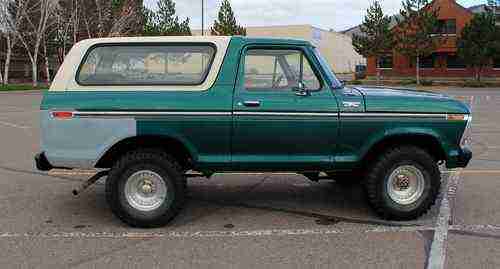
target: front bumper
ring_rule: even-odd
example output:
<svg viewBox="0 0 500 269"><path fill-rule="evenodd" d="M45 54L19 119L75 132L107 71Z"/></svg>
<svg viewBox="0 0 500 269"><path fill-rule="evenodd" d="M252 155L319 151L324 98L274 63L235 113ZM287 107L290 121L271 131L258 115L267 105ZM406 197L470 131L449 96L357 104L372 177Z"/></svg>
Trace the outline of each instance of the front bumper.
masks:
<svg viewBox="0 0 500 269"><path fill-rule="evenodd" d="M457 167L464 168L467 166L472 158L472 151L468 148L461 148L460 153L457 158L457 162L456 163Z"/></svg>
<svg viewBox="0 0 500 269"><path fill-rule="evenodd" d="M44 152L43 152L36 154L35 158L34 156L36 168L41 171L49 171L53 169L54 168L47 159Z"/></svg>

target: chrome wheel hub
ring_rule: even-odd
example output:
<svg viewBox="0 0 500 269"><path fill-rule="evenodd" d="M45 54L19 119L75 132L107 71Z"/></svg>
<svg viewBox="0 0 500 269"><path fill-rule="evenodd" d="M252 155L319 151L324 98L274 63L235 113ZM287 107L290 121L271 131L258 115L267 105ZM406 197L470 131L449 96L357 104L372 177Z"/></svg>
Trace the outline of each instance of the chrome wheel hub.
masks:
<svg viewBox="0 0 500 269"><path fill-rule="evenodd" d="M387 189L389 197L395 202L402 205L406 205L411 204L418 200L422 195L424 191L425 183L424 175L417 167L410 165L404 165L398 167L391 173L387 182Z"/></svg>
<svg viewBox="0 0 500 269"><path fill-rule="evenodd" d="M151 211L156 209L162 205L167 196L167 187L164 181L160 175L154 172L147 170L142 170L135 173L129 177L125 185L125 196L128 203L134 208L141 211Z"/></svg>

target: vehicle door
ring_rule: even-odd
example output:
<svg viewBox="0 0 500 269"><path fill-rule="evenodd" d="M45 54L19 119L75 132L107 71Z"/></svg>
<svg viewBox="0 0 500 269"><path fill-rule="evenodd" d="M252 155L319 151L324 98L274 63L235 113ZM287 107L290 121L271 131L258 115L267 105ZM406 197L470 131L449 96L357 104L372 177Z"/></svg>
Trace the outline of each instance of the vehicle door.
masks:
<svg viewBox="0 0 500 269"><path fill-rule="evenodd" d="M317 60L312 52L312 48L303 46L246 46L242 53L238 76L234 94L233 111L232 161L234 170L241 170L266 169L276 171L282 170L315 171L331 167L339 125L338 108L334 95L324 79Z"/></svg>

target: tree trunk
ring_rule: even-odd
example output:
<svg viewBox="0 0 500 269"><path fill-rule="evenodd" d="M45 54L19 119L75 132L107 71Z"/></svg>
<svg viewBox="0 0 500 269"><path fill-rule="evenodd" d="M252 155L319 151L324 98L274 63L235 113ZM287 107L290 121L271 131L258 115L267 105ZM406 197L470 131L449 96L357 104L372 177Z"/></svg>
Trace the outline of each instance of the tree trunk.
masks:
<svg viewBox="0 0 500 269"><path fill-rule="evenodd" d="M38 64L37 66L38 60L38 50L39 49L35 48L35 52L33 56L30 57L30 58L32 65L32 84L33 88L39 87L38 86Z"/></svg>
<svg viewBox="0 0 500 269"><path fill-rule="evenodd" d="M37 68L37 64L32 62L32 84L33 88L36 88L38 85L38 76L37 72L38 72Z"/></svg>
<svg viewBox="0 0 500 269"><path fill-rule="evenodd" d="M51 76L49 66L49 61L47 53L47 47L45 41L44 44L44 61L45 65L46 81L46 82L49 86L51 82Z"/></svg>
<svg viewBox="0 0 500 269"><path fill-rule="evenodd" d="M417 56L416 59L416 82L417 86L420 86L420 56Z"/></svg>
<svg viewBox="0 0 500 269"><path fill-rule="evenodd" d="M12 53L12 49L13 43L9 34L7 36L7 41L6 45L7 47L7 51L6 56L4 69L3 84L6 85L9 83L9 74L11 58Z"/></svg>
<svg viewBox="0 0 500 269"><path fill-rule="evenodd" d="M481 77L482 67L477 67L476 70L476 81L479 82L481 81Z"/></svg>

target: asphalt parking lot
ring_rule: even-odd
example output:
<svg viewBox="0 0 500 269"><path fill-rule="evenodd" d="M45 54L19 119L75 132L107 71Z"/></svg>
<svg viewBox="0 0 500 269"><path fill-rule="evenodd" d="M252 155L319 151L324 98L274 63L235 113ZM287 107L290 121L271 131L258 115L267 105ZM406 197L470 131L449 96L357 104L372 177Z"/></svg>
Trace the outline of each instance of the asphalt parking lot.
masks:
<svg viewBox="0 0 500 269"><path fill-rule="evenodd" d="M77 198L70 191L82 181L92 175L91 171L52 171L48 174L37 172L33 165L33 156L39 149L38 110L41 94L34 92L0 93L0 238L0 268L262 268L500 268L500 107L500 89L449 89L444 92L471 104L473 109L473 145L474 157L469 167L463 170L443 171L443 194L439 202L429 214L414 222L385 222L377 218L368 207L360 187L343 187L332 181L311 182L301 176L292 174L216 175L209 180L194 178L189 180L189 201L184 211L170 226L161 229L145 230L128 228L114 217L105 202L103 185L101 181Z"/></svg>

